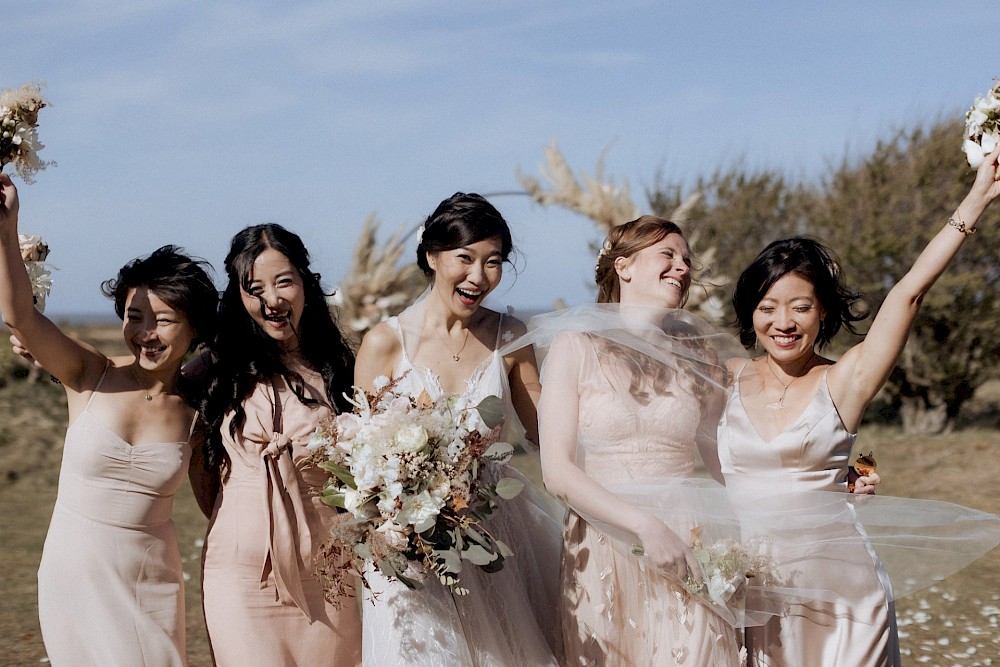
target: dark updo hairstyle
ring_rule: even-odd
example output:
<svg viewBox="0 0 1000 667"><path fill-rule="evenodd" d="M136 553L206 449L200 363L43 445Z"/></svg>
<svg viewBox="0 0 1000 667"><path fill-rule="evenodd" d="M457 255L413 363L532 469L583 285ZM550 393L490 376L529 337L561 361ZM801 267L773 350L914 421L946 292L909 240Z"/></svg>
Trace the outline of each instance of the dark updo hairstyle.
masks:
<svg viewBox="0 0 1000 667"><path fill-rule="evenodd" d="M761 300L778 280L789 273L798 275L812 284L819 302L825 312L816 343L820 350L833 339L842 326L852 333L858 334L853 324L868 317L868 309L862 296L843 285L841 268L833 252L818 241L805 237L796 237L773 242L767 246L738 278L732 301L736 315L741 343L749 350L758 343L753 324L753 314Z"/></svg>
<svg viewBox="0 0 1000 667"><path fill-rule="evenodd" d="M417 264L426 276L432 276L433 272L427 260L427 253L453 250L484 240L496 237L501 239L501 258L505 263L513 248L512 237L507 223L497 209L479 194L458 192L441 202L424 223L422 235L417 247Z"/></svg>
<svg viewBox="0 0 1000 667"><path fill-rule="evenodd" d="M659 242L671 234L677 234L683 237L683 232L676 224L666 219L650 215L645 215L611 229L607 239L598 255L595 273L595 281L598 287L597 303L620 303L620 288L619 277L615 268L615 260L619 257L629 258L640 251ZM682 307L688 298L686 293L681 303Z"/></svg>
<svg viewBox="0 0 1000 667"><path fill-rule="evenodd" d="M189 350L194 350L200 343L210 347L216 335L219 294L210 275L212 269L208 262L185 255L181 249L173 245L165 245L146 257L134 259L121 268L115 278L104 281L101 286L102 293L114 301L116 314L124 321L126 313L126 304L129 292L135 288L146 287L170 307L184 314L195 335ZM196 401L194 390L182 375L178 380L178 390L181 396L193 406Z"/></svg>
<svg viewBox="0 0 1000 667"><path fill-rule="evenodd" d="M309 254L300 237L277 224L270 223L248 227L234 235L225 263L228 280L219 308L219 332L204 403L201 412L207 432L204 464L210 471L217 472L225 459L221 430L224 417L230 411L235 415L230 425L231 435L235 436L247 418L242 403L250 397L257 385L283 378L305 405L317 405L317 401L307 396L302 377L286 364L285 350L255 322L244 305L241 292L249 291L255 259L268 249L273 249L283 254L297 270L304 285L305 303L296 333L299 345L298 352L308 365L322 375L329 403L340 411L350 411L352 407L343 394L350 392L353 381L354 352L344 338L329 307L319 274L311 271Z"/></svg>

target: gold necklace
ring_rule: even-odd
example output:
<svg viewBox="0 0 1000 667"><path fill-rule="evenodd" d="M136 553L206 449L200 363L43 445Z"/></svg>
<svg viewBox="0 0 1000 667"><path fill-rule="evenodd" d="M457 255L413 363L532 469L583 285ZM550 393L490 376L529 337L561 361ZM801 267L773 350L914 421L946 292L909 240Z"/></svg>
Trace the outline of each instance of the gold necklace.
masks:
<svg viewBox="0 0 1000 667"><path fill-rule="evenodd" d="M770 355L766 355L765 364L768 369L782 387L782 391L780 396L775 402L767 404L770 407L774 407L780 410L784 410L784 401L787 391L791 384L807 374L813 357L810 357L803 368L802 375L794 376L788 383L783 383L770 365Z"/></svg>
<svg viewBox="0 0 1000 667"><path fill-rule="evenodd" d="M438 331L435 327L435 333L451 354L452 359L456 362L460 361L462 351L463 352L469 338L470 328L466 327L465 337L461 346L457 352L454 352L443 336Z"/></svg>

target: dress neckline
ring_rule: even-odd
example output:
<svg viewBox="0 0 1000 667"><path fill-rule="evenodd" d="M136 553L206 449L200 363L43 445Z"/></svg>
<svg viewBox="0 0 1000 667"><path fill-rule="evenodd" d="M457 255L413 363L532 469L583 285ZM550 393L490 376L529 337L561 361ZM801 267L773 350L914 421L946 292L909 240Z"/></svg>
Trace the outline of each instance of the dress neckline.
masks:
<svg viewBox="0 0 1000 667"><path fill-rule="evenodd" d="M85 415L95 424L109 434L126 448L130 450L148 447L162 447L174 445L184 446L189 444L189 441L170 441L143 443L131 443L99 419L88 410L85 409L72 424L70 428L74 428L81 418Z"/></svg>
<svg viewBox="0 0 1000 667"><path fill-rule="evenodd" d="M829 392L827 381L827 375L829 368L823 370L823 372L809 401L796 417L783 429L769 439L764 437L742 401L741 380L738 375L735 381L735 398L758 439L768 446L787 433L792 432L812 409L815 403L825 389L828 396Z"/></svg>

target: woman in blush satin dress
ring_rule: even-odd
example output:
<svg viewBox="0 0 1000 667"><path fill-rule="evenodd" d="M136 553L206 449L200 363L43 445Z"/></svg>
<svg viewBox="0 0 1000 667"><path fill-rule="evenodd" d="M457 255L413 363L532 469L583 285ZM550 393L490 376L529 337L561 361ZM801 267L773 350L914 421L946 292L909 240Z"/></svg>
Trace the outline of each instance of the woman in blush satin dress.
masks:
<svg viewBox="0 0 1000 667"><path fill-rule="evenodd" d="M308 464L307 441L320 421L350 407L342 394L352 386L353 357L329 311L317 274L310 272L308 252L298 236L273 223L245 228L235 236L225 263L229 281L221 303L217 354L199 372L207 378L207 397L202 408L206 425L205 465L192 466L202 508L211 512L203 563L204 610L214 661L221 667L252 665L354 665L360 663L360 620L357 598L346 598L339 606L327 602L315 571L315 559L338 514L320 502L315 492L322 486L327 474Z"/></svg>
<svg viewBox="0 0 1000 667"><path fill-rule="evenodd" d="M122 334L131 354L111 359L65 334L33 307L31 287L20 254L17 233L18 197L8 176L0 173L0 311L15 336L62 385L67 395L69 418L57 497L38 572L40 625L49 660L54 665L135 665L179 667L186 664L182 565L171 516L175 492L183 482L192 451L188 442L196 415L189 387L179 374L184 356L201 341L210 341L214 333L217 292L204 266L168 245L128 264L102 286L123 321Z"/></svg>
<svg viewBox="0 0 1000 667"><path fill-rule="evenodd" d="M681 582L702 576L689 545L692 530L737 530L722 488L715 480L694 479L696 447L713 469L714 436L722 404L726 355L741 352L731 337L717 335L696 318L680 310L691 282L691 261L687 244L678 226L660 218L647 215L612 230L598 258L596 277L599 290L598 303L533 318L525 341L548 350L543 365L539 423L542 469L546 487L571 507L564 525L559 610L567 665L739 665L736 617L688 592Z"/></svg>
<svg viewBox="0 0 1000 667"><path fill-rule="evenodd" d="M399 315L373 328L363 339L356 364L356 384L370 390L377 376L399 378L398 389L418 395L425 390L434 399L446 392L460 393L462 402L474 406L490 394L509 400L504 439L517 442L517 426L522 422L533 440L538 379L533 352L529 347L505 357L498 352L500 345L525 331L521 321L481 306L484 299L500 283L503 265L512 249L509 227L498 211L479 195L458 193L442 202L423 225L417 251L418 263L433 282L424 297ZM489 574L470 566L462 570L462 585L471 592L459 597L431 576L422 590L411 590L370 568L366 574L373 599L364 605L364 664L373 667L501 667L554 665L555 624L552 609L558 547L558 523L563 508L528 483L520 495L502 505L489 521L491 529L516 552L499 572ZM503 466L503 477L518 475L510 466Z"/></svg>
<svg viewBox="0 0 1000 667"><path fill-rule="evenodd" d="M842 493L848 482L848 460L864 410L886 380L904 346L924 295L948 266L988 205L1000 194L999 149L982 163L970 192L905 275L889 292L864 339L833 362L817 353L843 327L864 317L852 308L860 298L844 288L832 253L815 241L798 237L770 244L740 276L733 299L743 344L749 349L759 347L764 354L732 369L736 378L719 430L719 453L727 486L741 504L758 512L755 532L769 536L780 577L789 585L803 589L806 598L764 626L747 629L746 640L751 664L772 667L818 667L828 665L900 665L893 599L951 573L994 546L999 538L997 517L946 503L876 497L853 503Z"/></svg>

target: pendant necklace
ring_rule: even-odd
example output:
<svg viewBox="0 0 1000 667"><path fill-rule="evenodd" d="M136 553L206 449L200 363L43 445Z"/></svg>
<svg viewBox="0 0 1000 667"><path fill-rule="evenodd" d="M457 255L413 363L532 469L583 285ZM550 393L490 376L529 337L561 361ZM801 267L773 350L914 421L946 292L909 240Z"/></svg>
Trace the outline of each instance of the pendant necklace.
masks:
<svg viewBox="0 0 1000 667"><path fill-rule="evenodd" d="M787 383L782 382L771 366L770 363L770 358L769 354L765 360L765 364L771 373L782 387L781 393L779 397L775 402L767 404L770 407L777 408L779 411L784 409L784 402L787 391L791 384L805 375L808 371L813 358L811 356L803 368L802 375L795 376Z"/></svg>
<svg viewBox="0 0 1000 667"><path fill-rule="evenodd" d="M456 362L460 361L460 356L466 345L469 337L470 329L466 328L465 337L461 346L457 352L454 352L443 336L435 329L434 330L436 334L451 354L452 359Z"/></svg>

